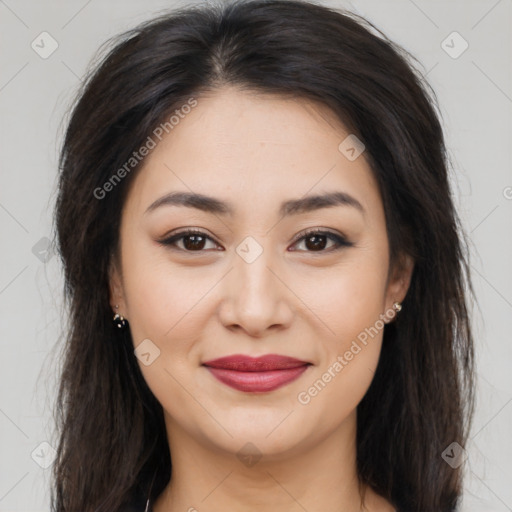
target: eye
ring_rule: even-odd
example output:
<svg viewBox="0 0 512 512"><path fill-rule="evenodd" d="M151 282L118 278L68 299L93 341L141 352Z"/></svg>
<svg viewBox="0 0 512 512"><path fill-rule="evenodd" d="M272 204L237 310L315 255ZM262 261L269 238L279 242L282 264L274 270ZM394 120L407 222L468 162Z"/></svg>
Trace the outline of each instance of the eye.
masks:
<svg viewBox="0 0 512 512"><path fill-rule="evenodd" d="M343 247L350 247L354 245L352 242L348 241L345 237L329 231L321 230L323 229L316 229L310 230L300 235L295 245L299 242L305 244L306 252L332 252ZM332 243L333 242L331 246L326 248L329 239ZM293 251L297 249L292 249Z"/></svg>
<svg viewBox="0 0 512 512"><path fill-rule="evenodd" d="M190 230L183 231L161 241L160 243L166 246L170 246L179 250L190 252L200 252L207 249L204 248L208 241L212 242L214 245L213 250L220 250L214 240L205 233L199 230ZM181 246L177 243L182 242Z"/></svg>
<svg viewBox="0 0 512 512"><path fill-rule="evenodd" d="M294 246L300 243L304 243L306 248L304 252L331 252L339 249L343 247L349 247L355 245L343 236L335 233L316 228L301 234L295 241ZM189 252L200 252L208 250L205 246L210 241L214 246L209 250L223 250L212 238L202 231L193 229L180 232L159 242L163 245L170 246L178 250ZM327 246L330 239L331 245ZM293 252L298 249L292 249Z"/></svg>

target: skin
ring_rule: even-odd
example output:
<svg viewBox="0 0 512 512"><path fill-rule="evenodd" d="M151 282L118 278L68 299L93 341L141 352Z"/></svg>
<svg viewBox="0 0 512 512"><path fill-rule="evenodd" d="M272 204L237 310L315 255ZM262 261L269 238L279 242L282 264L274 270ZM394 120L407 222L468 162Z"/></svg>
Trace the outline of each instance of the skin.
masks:
<svg viewBox="0 0 512 512"><path fill-rule="evenodd" d="M305 405L297 397L313 385L351 346L354 339L407 294L413 263L407 256L400 268L390 268L384 210L376 183L364 155L351 162L337 149L349 132L325 107L303 100L266 95L225 87L198 99L198 105L151 151L131 185L122 213L119 260L112 267L110 282L111 303L129 322L135 348L146 338L161 352L148 366L138 361L145 380L163 407L173 467L173 479L153 506L155 512L236 510L242 512L354 511L389 512L395 508L367 487L362 505L356 472L356 408L371 383L381 350L382 329ZM201 363L229 354L245 354L255 357L270 353L291 356L312 363L298 379L274 391L252 394L232 389L216 379ZM277 211L282 201L339 190L358 200L365 212L347 204L281 217ZM165 205L146 211L156 200L173 191L196 192L230 203L235 215L215 214L184 206ZM319 236L320 250L300 236L308 228L321 228L346 237L353 245L336 249L336 241ZM174 248L158 242L185 228L198 228L208 237L195 246L187 238L178 240ZM250 264L235 250L250 235L264 251ZM262 457L251 465L236 456L241 451Z"/></svg>

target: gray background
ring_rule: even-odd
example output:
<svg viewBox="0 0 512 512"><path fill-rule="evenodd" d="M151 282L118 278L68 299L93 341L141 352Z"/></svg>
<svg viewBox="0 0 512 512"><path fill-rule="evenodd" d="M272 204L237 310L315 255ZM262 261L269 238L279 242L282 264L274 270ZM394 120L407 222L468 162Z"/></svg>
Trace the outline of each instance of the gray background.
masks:
<svg viewBox="0 0 512 512"><path fill-rule="evenodd" d="M58 258L51 254L46 237L51 237L57 159L67 112L82 77L98 48L106 39L161 11L183 3L174 1L54 1L0 0L0 131L1 151L0 224L2 245L0 271L0 512L49 510L49 484L51 445L55 443L50 411L54 399L60 335L64 323L62 309L62 281ZM512 0L443 0L335 1L323 3L352 10L365 16L419 59L439 98L451 158L456 173L453 182L456 203L472 244L472 270L478 304L474 306L473 319L477 343L478 403L471 440L465 448L468 460L463 512L512 511L512 371L512 346L510 332L512 314L512 219L511 118L512 107L511 44ZM49 36L37 37L45 30L58 44L56 51L44 60L31 46L34 39L40 53L51 49ZM453 58L463 49L464 40L470 45L465 52Z"/></svg>

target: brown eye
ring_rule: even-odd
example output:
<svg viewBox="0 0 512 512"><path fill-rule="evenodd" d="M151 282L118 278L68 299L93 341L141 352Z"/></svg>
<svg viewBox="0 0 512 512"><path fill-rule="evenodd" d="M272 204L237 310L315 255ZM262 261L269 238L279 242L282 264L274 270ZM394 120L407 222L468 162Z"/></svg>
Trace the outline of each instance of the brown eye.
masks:
<svg viewBox="0 0 512 512"><path fill-rule="evenodd" d="M305 244L305 252L329 252L345 247L353 246L353 243L349 242L346 238L331 232L319 230L315 230L305 233L294 245L300 242ZM329 247L328 245L329 239L332 243ZM327 246L327 250L325 250Z"/></svg>
<svg viewBox="0 0 512 512"><path fill-rule="evenodd" d="M218 245L206 234L200 231L188 230L174 235L160 242L161 243L166 246L170 246L179 250L187 252L201 252L206 250L205 247L209 241L214 245L213 249L218 250ZM181 245L178 243L181 242Z"/></svg>
<svg viewBox="0 0 512 512"><path fill-rule="evenodd" d="M304 238L305 245L307 249L315 251L318 250L322 250L326 247L329 237L322 235L315 234Z"/></svg>
<svg viewBox="0 0 512 512"><path fill-rule="evenodd" d="M194 234L192 235L187 235L182 237L185 249L190 250L201 250L205 247L206 237L199 235Z"/></svg>

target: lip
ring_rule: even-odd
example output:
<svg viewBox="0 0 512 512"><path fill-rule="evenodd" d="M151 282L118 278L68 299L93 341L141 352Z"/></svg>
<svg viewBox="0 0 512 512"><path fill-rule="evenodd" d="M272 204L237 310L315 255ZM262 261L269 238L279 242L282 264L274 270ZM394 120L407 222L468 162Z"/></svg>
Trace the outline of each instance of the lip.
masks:
<svg viewBox="0 0 512 512"><path fill-rule="evenodd" d="M271 354L255 358L238 354L208 361L203 364L219 381L235 389L245 392L268 392L279 388L299 378L311 363L290 357Z"/></svg>

